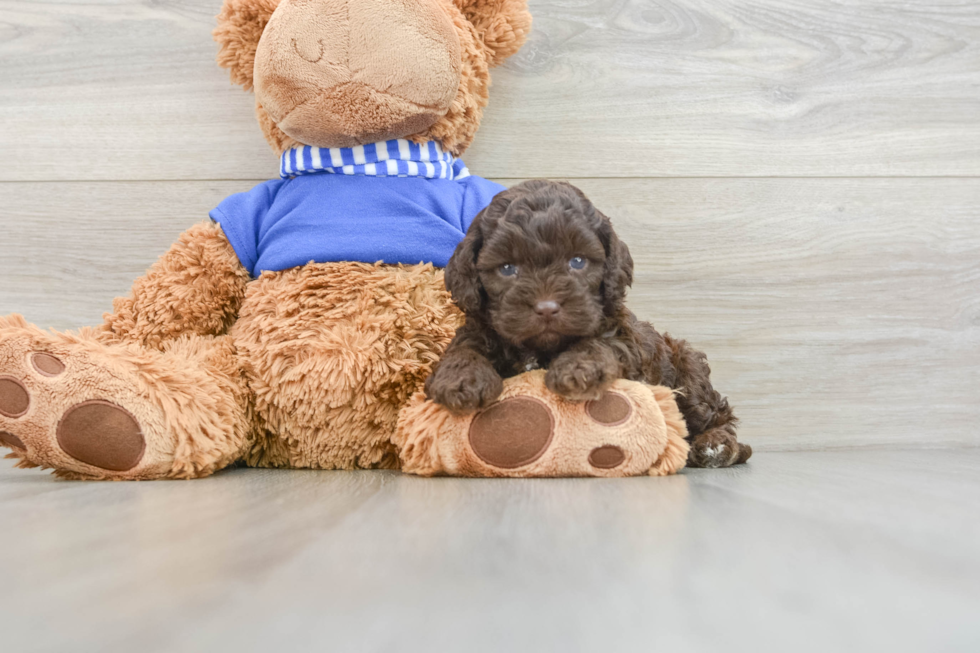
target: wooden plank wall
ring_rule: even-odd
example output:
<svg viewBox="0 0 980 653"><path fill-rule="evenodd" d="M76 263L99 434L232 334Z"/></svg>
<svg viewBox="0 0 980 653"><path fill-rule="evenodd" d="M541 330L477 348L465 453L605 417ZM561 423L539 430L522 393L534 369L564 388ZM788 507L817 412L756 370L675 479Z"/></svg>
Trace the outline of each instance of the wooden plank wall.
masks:
<svg viewBox="0 0 980 653"><path fill-rule="evenodd" d="M907 446L980 446L980 222L980 4L971 1L787 0L531 0L536 26L527 48L495 73L491 106L467 161L474 172L509 184L528 177L561 177L580 185L617 224L637 260L637 282L630 298L636 312L708 351L718 384L740 411L745 439L763 450ZM98 322L102 313L183 229L201 219L222 198L276 175L278 165L253 120L252 101L213 62L216 47L209 37L221 0L0 0L0 314L19 312L45 327L73 328Z"/></svg>

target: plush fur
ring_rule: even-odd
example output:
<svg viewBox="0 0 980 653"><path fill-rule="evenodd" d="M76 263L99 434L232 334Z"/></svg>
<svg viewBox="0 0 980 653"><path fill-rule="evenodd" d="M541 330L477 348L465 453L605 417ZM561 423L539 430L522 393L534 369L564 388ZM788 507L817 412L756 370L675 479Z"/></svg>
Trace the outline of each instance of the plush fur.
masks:
<svg viewBox="0 0 980 653"><path fill-rule="evenodd" d="M394 468L398 461L390 441L400 409L422 385L462 320L445 289L442 271L426 266L387 267L354 263L308 265L277 273L268 273L249 286L248 295L232 334L244 366L264 440L244 457L253 466L321 468Z"/></svg>
<svg viewBox="0 0 980 653"><path fill-rule="evenodd" d="M640 321L625 307L625 296L633 277L633 262L627 247L617 236L609 219L598 211L580 190L566 183L531 180L502 193L477 217L446 269L446 283L467 318L425 388L430 398L460 414L486 408L502 394L502 380L537 366L548 369L545 381L551 391L570 400L598 399L617 379L629 379L676 389L692 442L689 465L717 467L746 462L752 449L736 441L736 419L726 399L712 387L706 356L683 341L657 332L649 323Z"/></svg>
<svg viewBox="0 0 980 653"><path fill-rule="evenodd" d="M324 468L395 467L399 463L391 440L399 410L421 387L462 319L444 286L443 273L427 265L391 266L344 262L308 265L251 279L219 227L209 224L191 227L115 306L101 327L74 334L45 333L16 316L0 319L0 440L24 466L44 466L70 478L115 479L197 478L239 461L256 466ZM379 58L362 49L357 66L376 68L365 77L376 92L338 129L313 113L298 121L258 105L259 125L277 153L301 143L296 135L319 144L345 145L335 138L373 139L379 133L420 141L439 140L450 152L461 153L474 138L488 96L489 68L517 50L531 22L522 0L225 0L214 35L220 46L218 62L230 71L232 81L248 89L258 86L255 71L263 66L261 44L269 26L280 19L297 30L334 30L320 18L342 10L360 18L340 25L346 35L363 35L363 45L377 44L383 35L396 45L409 27L377 7L415 7L413 57L435 63L416 77L390 53ZM345 73L333 78L310 64L321 36L308 31L298 34L296 48L282 31L268 41L285 49L286 62L305 56L314 73L292 75L265 52L266 93L291 107L315 90L328 95ZM135 422L144 450L138 465L119 470L120 451L106 438L87 441L70 415L85 401L112 403L116 430ZM417 124L386 108L382 95L405 94L422 113L434 113ZM324 39L324 56L357 48ZM67 454L65 447L74 447L87 462Z"/></svg>

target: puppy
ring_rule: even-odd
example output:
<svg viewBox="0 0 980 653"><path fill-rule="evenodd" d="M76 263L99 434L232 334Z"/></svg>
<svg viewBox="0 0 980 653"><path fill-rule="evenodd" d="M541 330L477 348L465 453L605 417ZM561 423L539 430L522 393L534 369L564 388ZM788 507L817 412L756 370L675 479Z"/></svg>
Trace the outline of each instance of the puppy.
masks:
<svg viewBox="0 0 980 653"><path fill-rule="evenodd" d="M627 246L619 240L609 219L598 211L580 190L564 182L528 181L496 196L490 206L477 216L445 269L446 286L467 318L425 385L428 397L457 413L476 411L493 403L502 391L502 379L538 368L547 369L546 384L552 392L572 400L596 399L619 377L678 389L677 401L687 421L691 446L689 465L696 467L723 467L746 462L751 455L751 447L736 442L736 420L727 400L712 387L706 356L683 341L657 332L649 323L639 321L625 306L624 298L633 278L633 262Z"/></svg>

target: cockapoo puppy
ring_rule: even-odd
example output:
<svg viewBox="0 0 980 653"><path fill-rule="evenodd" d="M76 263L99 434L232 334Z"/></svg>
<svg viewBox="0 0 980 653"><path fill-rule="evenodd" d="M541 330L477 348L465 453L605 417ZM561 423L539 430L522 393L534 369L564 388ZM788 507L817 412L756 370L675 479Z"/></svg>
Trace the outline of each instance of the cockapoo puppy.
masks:
<svg viewBox="0 0 980 653"><path fill-rule="evenodd" d="M650 323L638 320L625 306L625 296L633 278L633 262L627 247L617 236L609 219L597 210L580 190L564 182L528 181L500 194L474 221L445 269L446 286L467 318L426 384L427 397L459 414L479 410L494 402L502 391L502 379L538 368L547 369L546 384L552 392L572 400L597 399L618 377L674 388L689 430L691 447L688 464L695 467L723 467L746 462L753 450L736 440L736 419L726 398L713 388L706 356L683 341L657 332Z"/></svg>

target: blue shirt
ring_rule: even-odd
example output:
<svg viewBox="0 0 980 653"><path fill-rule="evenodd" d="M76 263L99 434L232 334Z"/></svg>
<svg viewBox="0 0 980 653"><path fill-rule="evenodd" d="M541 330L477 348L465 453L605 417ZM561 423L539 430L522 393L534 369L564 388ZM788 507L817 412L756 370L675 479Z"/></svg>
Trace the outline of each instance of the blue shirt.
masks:
<svg viewBox="0 0 980 653"><path fill-rule="evenodd" d="M329 169L329 150L323 149L320 157L308 157L302 173L295 170L295 163L302 164L303 148L283 155L293 157L291 170L284 164L284 174L299 175L260 184L250 191L228 197L209 215L221 226L244 267L256 278L264 271L279 271L316 262L358 261L366 263L407 264L430 263L444 268L475 217L505 187L479 177L470 176L460 162L446 166L420 164L413 167L414 177L383 158L379 165L362 164L360 170L349 165L350 170ZM378 173L378 167L398 173L392 177ZM311 159L315 159L325 169L311 170ZM435 169L435 178L424 176L426 171ZM417 145L411 157L419 157ZM364 159L362 150L355 159Z"/></svg>

